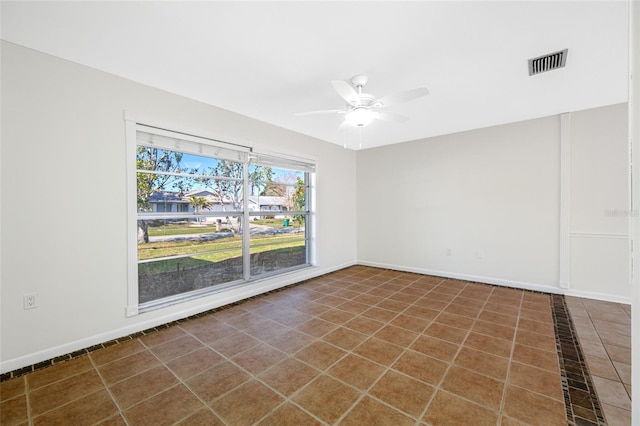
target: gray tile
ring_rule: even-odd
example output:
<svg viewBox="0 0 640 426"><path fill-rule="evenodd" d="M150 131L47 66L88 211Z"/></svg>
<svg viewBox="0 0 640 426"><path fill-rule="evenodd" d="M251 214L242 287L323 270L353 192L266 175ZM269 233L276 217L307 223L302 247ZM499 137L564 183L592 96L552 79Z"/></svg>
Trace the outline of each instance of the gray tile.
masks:
<svg viewBox="0 0 640 426"><path fill-rule="evenodd" d="M627 314L622 308L618 307L614 309L610 310L596 309L589 309L587 306L587 310L592 320L602 320L609 321L622 324L631 324L630 318Z"/></svg>
<svg viewBox="0 0 640 426"><path fill-rule="evenodd" d="M599 342L601 341L600 336L595 328L592 323L591 320L585 317L584 321L574 320L574 324L576 331L578 335L581 340L589 340ZM583 317L578 317L581 319Z"/></svg>
<svg viewBox="0 0 640 426"><path fill-rule="evenodd" d="M585 340L581 339L580 342L583 351L585 355L588 355L601 358L608 358L609 356L602 342L601 341Z"/></svg>
<svg viewBox="0 0 640 426"><path fill-rule="evenodd" d="M627 410L631 410L631 400L623 384L619 382L595 376L592 378L596 388L596 391L601 402L620 408Z"/></svg>
<svg viewBox="0 0 640 426"><path fill-rule="evenodd" d="M613 364L623 384L631 385L631 365L625 363L619 362L614 361Z"/></svg>
<svg viewBox="0 0 640 426"><path fill-rule="evenodd" d="M619 380L619 376L612 362L608 357L604 358L592 356L587 355L586 358L590 374L593 376L596 376L612 380Z"/></svg>
<svg viewBox="0 0 640 426"><path fill-rule="evenodd" d="M625 335L614 333L600 333L601 339L606 348L611 345L626 348L631 348L631 337L629 334Z"/></svg>
<svg viewBox="0 0 640 426"><path fill-rule="evenodd" d="M627 410L605 403L606 404L602 404L606 419L609 426L631 426L631 411Z"/></svg>
<svg viewBox="0 0 640 426"><path fill-rule="evenodd" d="M631 349L626 347L622 347L614 345L609 344L605 344L605 347L608 354L612 361L622 362L627 364L631 364Z"/></svg>
<svg viewBox="0 0 640 426"><path fill-rule="evenodd" d="M595 319L593 321L593 325L600 335L604 334L613 333L630 336L631 334L631 324L622 324L620 323Z"/></svg>
<svg viewBox="0 0 640 426"><path fill-rule="evenodd" d="M581 317L588 318L588 313L585 307L581 305L576 305L572 306L568 305L569 310L572 317Z"/></svg>
<svg viewBox="0 0 640 426"><path fill-rule="evenodd" d="M620 304L621 308L631 317L631 305L627 304Z"/></svg>

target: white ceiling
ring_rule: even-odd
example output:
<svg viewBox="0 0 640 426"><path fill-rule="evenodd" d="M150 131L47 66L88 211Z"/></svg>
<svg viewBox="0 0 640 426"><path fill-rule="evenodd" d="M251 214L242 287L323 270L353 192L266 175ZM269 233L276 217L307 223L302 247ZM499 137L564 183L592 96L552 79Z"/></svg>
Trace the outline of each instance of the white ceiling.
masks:
<svg viewBox="0 0 640 426"><path fill-rule="evenodd" d="M389 110L409 116L410 120L401 124L377 121L363 130L362 148L367 148L617 103L627 101L627 1L550 1L304 2L160 2L59 2L1 1L3 39L340 145L346 142L351 149L358 149L357 129L338 130L344 116L294 116L295 112L344 108L344 101L332 90L331 80L349 80L354 74L366 74L370 80L365 90L377 97L426 85L432 94ZM566 68L530 77L526 59L569 48Z"/></svg>

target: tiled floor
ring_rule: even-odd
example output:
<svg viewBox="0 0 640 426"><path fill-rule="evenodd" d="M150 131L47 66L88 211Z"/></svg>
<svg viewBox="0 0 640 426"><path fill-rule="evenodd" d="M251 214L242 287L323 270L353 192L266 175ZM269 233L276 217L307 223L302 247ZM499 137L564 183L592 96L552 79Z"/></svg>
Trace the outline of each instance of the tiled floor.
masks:
<svg viewBox="0 0 640 426"><path fill-rule="evenodd" d="M631 417L631 309L629 305L571 297L567 297L566 302L571 314L575 328L580 340L581 347L586 359L604 414L609 425L631 425Z"/></svg>
<svg viewBox="0 0 640 426"><path fill-rule="evenodd" d="M523 424L560 425L568 423L550 295L400 272L356 266L165 328L1 383L0 424L199 425L322 425L414 425L433 424L514 425Z"/></svg>

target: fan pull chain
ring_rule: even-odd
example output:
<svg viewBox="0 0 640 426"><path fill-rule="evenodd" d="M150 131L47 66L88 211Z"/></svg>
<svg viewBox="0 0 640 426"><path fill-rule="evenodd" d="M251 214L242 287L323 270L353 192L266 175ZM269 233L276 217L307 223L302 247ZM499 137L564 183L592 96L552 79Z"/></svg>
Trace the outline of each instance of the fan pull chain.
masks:
<svg viewBox="0 0 640 426"><path fill-rule="evenodd" d="M347 143L346 128L344 127L345 121L341 127L341 134L343 141L344 148L346 151L347 147Z"/></svg>

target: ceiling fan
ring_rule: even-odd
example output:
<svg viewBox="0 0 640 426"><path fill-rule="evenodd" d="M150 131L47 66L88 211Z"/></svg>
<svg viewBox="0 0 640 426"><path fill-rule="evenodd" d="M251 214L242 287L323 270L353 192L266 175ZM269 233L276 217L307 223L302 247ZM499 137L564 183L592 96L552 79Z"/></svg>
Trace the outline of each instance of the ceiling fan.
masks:
<svg viewBox="0 0 640 426"><path fill-rule="evenodd" d="M383 109L427 95L429 92L426 87L421 87L410 90L400 92L379 98L376 98L372 95L362 91L368 80L367 76L361 75L355 75L351 80L353 87L345 81L339 80L333 80L332 84L337 93L347 102L345 109L335 110L325 110L297 113L294 115L339 114L345 114L345 123L358 127L362 127L370 123L375 119L400 123L408 120L408 117L383 110Z"/></svg>

